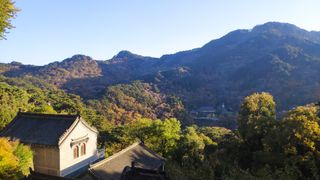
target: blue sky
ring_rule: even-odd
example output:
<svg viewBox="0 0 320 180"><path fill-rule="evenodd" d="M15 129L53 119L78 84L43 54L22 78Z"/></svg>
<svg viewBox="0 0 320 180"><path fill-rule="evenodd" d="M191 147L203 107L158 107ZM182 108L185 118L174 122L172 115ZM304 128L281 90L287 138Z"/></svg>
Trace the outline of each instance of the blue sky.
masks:
<svg viewBox="0 0 320 180"><path fill-rule="evenodd" d="M276 21L292 23L304 29L320 31L320 0L314 0L185 0L83 0L16 0L16 4L21 10L13 23L16 28L11 30L7 36L7 40L0 41L0 62L18 61L27 64L35 64L40 65L62 60L75 54L84 54L100 60L109 59L121 50L127 50L142 55L158 57L162 55L199 47L211 40L218 38L235 29L249 29L258 24L262 24L269 21Z"/></svg>

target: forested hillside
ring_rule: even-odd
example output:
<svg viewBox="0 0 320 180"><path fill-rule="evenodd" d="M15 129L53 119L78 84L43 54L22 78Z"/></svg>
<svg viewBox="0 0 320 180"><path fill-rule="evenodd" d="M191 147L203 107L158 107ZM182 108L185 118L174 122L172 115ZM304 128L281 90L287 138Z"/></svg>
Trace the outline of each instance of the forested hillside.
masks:
<svg viewBox="0 0 320 180"><path fill-rule="evenodd" d="M139 118L143 118L162 119L172 117L184 118L185 110L181 102L177 98L158 94L154 88L148 84L137 81L127 85L123 84L108 87L105 91L103 97L98 100L83 101L80 96L66 93L56 87L34 77L14 78L7 78L0 75L0 92L1 96L0 107L0 128L2 128L9 122L10 122L19 110L32 112L76 114L79 113L85 117L89 121L99 127L104 123L117 124L122 124L129 123Z"/></svg>
<svg viewBox="0 0 320 180"><path fill-rule="evenodd" d="M82 103L79 96L68 94L40 80L32 78L7 78L1 77L1 128L8 123L20 107L25 111L52 113L79 113L90 123L99 128L99 145L106 147L106 156L112 155L136 141L141 140L149 147L167 159L166 170L172 179L207 179L226 178L235 179L239 178L250 179L264 178L273 179L292 179L319 178L320 156L320 132L319 107L314 104L294 108L280 117L276 117L276 104L270 94L266 93L254 94L245 98L241 105L238 118L238 129L233 131L219 127L212 127L182 126L180 121L174 118L166 118L175 114L166 116L160 113L161 120L157 119L156 113L157 107L153 109L148 109L157 103L156 93L151 96L133 90L142 86L147 91L150 87L146 84L136 82L132 85L119 85L109 88L103 100L86 104ZM0 176L6 178L11 177L13 171L29 173L22 169L30 166L31 151L26 149L19 155L14 149L16 145L10 145L6 140L2 139L1 146L7 146L11 148L0 152L1 157L17 156L28 159L28 163L20 167L16 161L10 161L2 158L3 166L12 168L0 170ZM136 117L129 114L125 110L113 111L113 106L119 108L130 108L133 104L121 104L126 101L130 102L140 107L144 106ZM179 110L183 108L178 101L171 104ZM119 120L129 120L125 122L119 121L112 115L121 116ZM132 93L139 93L134 95L137 99L132 98ZM150 118L141 118L145 116Z"/></svg>
<svg viewBox="0 0 320 180"><path fill-rule="evenodd" d="M99 99L103 97L106 87L117 84L127 84L133 81L138 80L156 85L160 93L180 98L189 110L205 105L216 106L223 104L235 111L239 108L240 99L251 93L264 91L272 93L278 102L278 110L287 110L295 106L317 101L320 95L319 75L320 59L320 32L309 32L290 24L272 22L257 26L250 30L238 30L231 32L220 39L214 40L199 48L170 55L165 55L160 58L144 57L124 50L109 60L95 60L85 55L76 55L61 62L56 62L43 66L22 65L18 63L0 64L0 72L7 77L21 77L30 76L39 78L67 92L80 95L84 99Z"/></svg>

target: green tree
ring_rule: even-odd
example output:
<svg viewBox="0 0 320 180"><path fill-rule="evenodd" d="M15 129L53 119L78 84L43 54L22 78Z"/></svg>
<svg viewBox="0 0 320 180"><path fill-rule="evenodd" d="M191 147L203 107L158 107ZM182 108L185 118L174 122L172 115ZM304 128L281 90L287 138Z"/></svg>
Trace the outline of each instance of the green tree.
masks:
<svg viewBox="0 0 320 180"><path fill-rule="evenodd" d="M146 118L141 118L131 124L130 125L130 136L136 138L144 143L150 139L154 133L152 128L153 120Z"/></svg>
<svg viewBox="0 0 320 180"><path fill-rule="evenodd" d="M24 145L18 142L19 141L15 141L12 143L14 150L14 154L18 159L18 166L19 172L21 176L25 176L29 174L29 168L32 167L33 163L33 154L29 146Z"/></svg>
<svg viewBox="0 0 320 180"><path fill-rule="evenodd" d="M275 103L271 95L266 93L256 93L245 98L239 113L239 130L235 131L233 136L226 136L219 144L218 153L217 157L220 163L219 167L223 177L233 177L237 176L245 178L288 179L318 179L320 170L320 125L319 110L313 105L298 107L290 111L280 120L276 122L275 111Z"/></svg>
<svg viewBox="0 0 320 180"><path fill-rule="evenodd" d="M153 120L145 118L141 118L129 124L120 125L112 127L109 131L104 131L104 137L106 145L106 154L110 155L126 147L136 141L140 140L150 148L160 154L168 158L176 148L178 140L180 139L181 128L180 122L174 118L162 120Z"/></svg>
<svg viewBox="0 0 320 180"><path fill-rule="evenodd" d="M239 134L235 133L236 137L238 134L240 137L231 138L234 140L239 140L237 141L231 141L233 144L225 143L231 145L226 147L236 149L238 156L234 158L236 159L236 163L231 163L231 167L232 166L238 167L244 169L249 169L251 173L256 176L263 174L261 171L264 170L267 164L276 162L274 157L278 157L272 148L274 144L272 139L269 138L274 135L277 128L276 114L275 107L276 105L274 101L272 96L268 93L255 93L245 98L241 105L238 117L238 130ZM228 153L223 155L228 156ZM229 157L224 159L229 160ZM233 150L227 150L231 152ZM230 170L233 168L229 168Z"/></svg>
<svg viewBox="0 0 320 180"><path fill-rule="evenodd" d="M270 130L274 125L276 118L276 114L275 107L276 105L271 94L262 92L264 93L255 93L245 98L240 108L238 120L238 129L241 136L247 142L252 145L251 147L255 149L260 149L262 146L262 138L266 136Z"/></svg>
<svg viewBox="0 0 320 180"><path fill-rule="evenodd" d="M7 30L13 28L12 23L11 25L11 20L15 17L18 10L15 6L13 1L11 0L0 0L0 40L5 38L5 33L7 33Z"/></svg>
<svg viewBox="0 0 320 180"><path fill-rule="evenodd" d="M314 106L308 105L310 106L304 106L298 107L288 112L289 113L285 116L281 125L281 133L282 145L286 158L286 163L294 165L300 174L301 178L320 178L320 119L318 115L319 113L318 109Z"/></svg>
<svg viewBox="0 0 320 180"><path fill-rule="evenodd" d="M175 152L175 156L170 159L173 160L168 162L168 169L169 173L173 179L214 179L214 170L210 163L207 157L205 151L209 146L211 150L213 146L217 146L217 143L213 142L210 138L204 135L203 133L199 132L197 126L191 126L184 129Z"/></svg>
<svg viewBox="0 0 320 180"><path fill-rule="evenodd" d="M200 130L199 131L205 135L206 136L207 136L212 140L216 142L218 142L222 140L225 136L233 132L229 129L222 127L202 127L198 129Z"/></svg>
<svg viewBox="0 0 320 180"><path fill-rule="evenodd" d="M28 102L29 99L28 94L25 90L20 89L16 87L13 87L5 83L0 83L0 129L1 129L11 121L16 114L18 112L19 108L24 108L27 106Z"/></svg>
<svg viewBox="0 0 320 180"><path fill-rule="evenodd" d="M162 121L161 120L157 120L153 121L148 132L151 133L146 136L149 138L144 141L147 146L164 156L169 156L175 149L177 145L177 143L180 138L181 126L180 122L177 119L173 118L169 118L171 119L166 119Z"/></svg>
<svg viewBox="0 0 320 180"><path fill-rule="evenodd" d="M130 135L131 128L127 125L122 125L118 126L115 126L110 129L106 131L103 131L103 140L105 141L104 143L106 147L105 152L107 157L127 147L135 141L135 138L131 136Z"/></svg>
<svg viewBox="0 0 320 180"><path fill-rule="evenodd" d="M142 141L149 147L158 153L164 156L168 156L176 149L177 143L177 142L180 138L181 129L181 125L179 121L177 119L171 118L170 119L166 119L162 121L160 120L140 119L136 122L134 122L132 127L131 128L131 136L136 138Z"/></svg>

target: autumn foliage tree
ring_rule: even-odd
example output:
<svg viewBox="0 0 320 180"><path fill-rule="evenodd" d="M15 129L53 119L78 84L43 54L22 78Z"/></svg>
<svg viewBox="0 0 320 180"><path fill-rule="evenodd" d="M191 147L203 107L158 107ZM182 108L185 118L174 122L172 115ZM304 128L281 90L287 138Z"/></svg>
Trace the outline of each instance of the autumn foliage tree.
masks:
<svg viewBox="0 0 320 180"><path fill-rule="evenodd" d="M29 174L29 168L32 167L32 161L33 155L31 150L29 147L19 143L18 141L11 142L7 140L9 139L4 138L0 138L0 179L20 179Z"/></svg>
<svg viewBox="0 0 320 180"><path fill-rule="evenodd" d="M0 40L5 38L5 33L7 33L7 30L13 28L13 26L11 23L12 17L13 19L16 15L17 10L18 11L16 7L14 6L14 2L11 0L0 0Z"/></svg>

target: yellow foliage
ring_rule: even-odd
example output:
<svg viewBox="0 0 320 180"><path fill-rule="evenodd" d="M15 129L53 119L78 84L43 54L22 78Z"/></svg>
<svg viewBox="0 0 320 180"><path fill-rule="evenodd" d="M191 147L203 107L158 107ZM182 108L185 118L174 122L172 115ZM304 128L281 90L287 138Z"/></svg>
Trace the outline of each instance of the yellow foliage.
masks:
<svg viewBox="0 0 320 180"><path fill-rule="evenodd" d="M4 138L0 138L0 179L4 179L8 178L9 179L15 179L14 174L14 173L18 168L18 159L13 153L14 150L12 144L8 142L8 140Z"/></svg>
<svg viewBox="0 0 320 180"><path fill-rule="evenodd" d="M10 142L8 139L4 138L0 138L0 179L20 179L29 174L29 167L32 166L32 152L29 147L21 144L17 141Z"/></svg>

